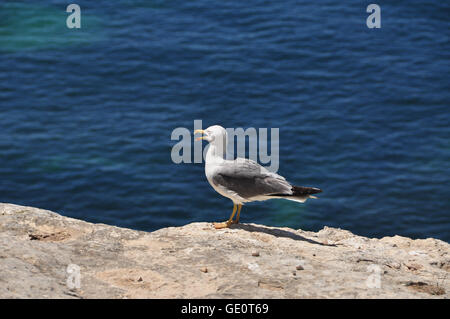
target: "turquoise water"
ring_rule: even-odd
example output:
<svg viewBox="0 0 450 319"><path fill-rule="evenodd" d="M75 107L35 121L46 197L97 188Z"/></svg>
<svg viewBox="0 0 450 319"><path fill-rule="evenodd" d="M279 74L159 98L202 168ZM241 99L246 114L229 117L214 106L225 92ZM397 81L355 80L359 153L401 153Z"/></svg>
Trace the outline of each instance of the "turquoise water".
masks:
<svg viewBox="0 0 450 319"><path fill-rule="evenodd" d="M5 1L0 7L0 201L47 208L75 218L144 230L150 230L200 221L219 221L228 218L232 206L230 201L215 193L206 181L202 164L173 164L169 153L176 142L170 139L172 130L178 127L193 129L193 121L201 118L205 127L216 123L226 127L280 128L280 173L294 184L319 187L324 190L319 199L302 204L279 200L245 205L241 221L314 230L328 226L344 228L361 235L381 237L395 234L417 238L434 237L450 241L450 166L449 21L450 5L438 2L399 1L394 4L380 3L382 11L382 29L371 30L366 27L365 5L358 1L285 2L135 1L77 1L82 10L82 29L67 30L65 6L58 1L40 1Z"/></svg>

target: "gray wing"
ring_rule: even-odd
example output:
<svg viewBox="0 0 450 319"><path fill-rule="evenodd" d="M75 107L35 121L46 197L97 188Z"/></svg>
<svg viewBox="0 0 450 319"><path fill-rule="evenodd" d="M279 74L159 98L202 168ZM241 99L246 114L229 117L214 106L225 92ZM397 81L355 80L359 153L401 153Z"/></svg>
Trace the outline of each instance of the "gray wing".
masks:
<svg viewBox="0 0 450 319"><path fill-rule="evenodd" d="M212 178L212 180L215 185L223 187L236 193L243 198L247 199L252 197L259 196L279 194L292 195L292 185L287 182L283 177L277 174L270 172L266 169L255 162L247 159L237 159L237 160L227 162L219 167L215 172Z"/></svg>

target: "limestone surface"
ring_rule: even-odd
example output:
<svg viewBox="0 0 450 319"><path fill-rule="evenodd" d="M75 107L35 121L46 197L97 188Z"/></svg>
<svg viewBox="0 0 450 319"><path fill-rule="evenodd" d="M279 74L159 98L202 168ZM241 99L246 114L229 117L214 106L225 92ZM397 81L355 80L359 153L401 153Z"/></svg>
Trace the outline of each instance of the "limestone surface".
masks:
<svg viewBox="0 0 450 319"><path fill-rule="evenodd" d="M450 298L450 244L433 238L414 240L398 236L373 239L355 235L348 231L326 227L317 233L306 231L252 224L233 225L228 229L215 230L211 223L194 223L181 227L171 227L148 233L101 224L94 224L62 216L51 211L8 204L0 204L0 298Z"/></svg>

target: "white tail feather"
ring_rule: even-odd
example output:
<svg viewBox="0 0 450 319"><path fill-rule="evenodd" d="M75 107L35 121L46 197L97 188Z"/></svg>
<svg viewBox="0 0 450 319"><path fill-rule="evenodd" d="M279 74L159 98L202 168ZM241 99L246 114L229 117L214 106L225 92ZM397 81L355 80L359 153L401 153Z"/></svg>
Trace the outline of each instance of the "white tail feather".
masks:
<svg viewBox="0 0 450 319"><path fill-rule="evenodd" d="M293 197L295 196L289 197L280 197L288 200L289 200L298 202L303 203L309 198L318 199L318 197L312 195L308 195L308 196L301 197L297 196Z"/></svg>

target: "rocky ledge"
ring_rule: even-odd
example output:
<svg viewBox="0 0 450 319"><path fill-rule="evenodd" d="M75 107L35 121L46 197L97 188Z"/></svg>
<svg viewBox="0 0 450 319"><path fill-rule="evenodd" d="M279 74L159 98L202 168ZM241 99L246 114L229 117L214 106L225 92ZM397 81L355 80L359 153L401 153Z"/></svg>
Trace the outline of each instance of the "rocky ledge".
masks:
<svg viewBox="0 0 450 319"><path fill-rule="evenodd" d="M358 236L344 230L326 227L318 233L252 224L233 225L230 229L215 230L210 223L195 223L180 227L169 227L151 233L86 222L62 216L50 211L8 204L0 204L0 298L448 298L450 294L449 274L450 268L450 244L432 238L415 240L398 236L373 239Z"/></svg>

